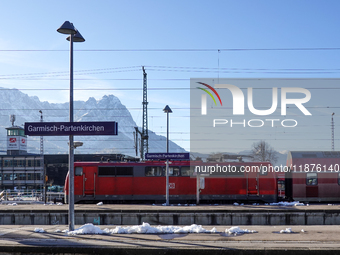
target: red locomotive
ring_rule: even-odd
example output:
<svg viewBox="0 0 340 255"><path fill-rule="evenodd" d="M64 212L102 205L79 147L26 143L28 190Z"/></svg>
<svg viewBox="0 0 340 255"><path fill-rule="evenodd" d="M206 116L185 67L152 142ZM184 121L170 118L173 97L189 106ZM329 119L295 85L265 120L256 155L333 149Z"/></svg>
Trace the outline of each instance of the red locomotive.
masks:
<svg viewBox="0 0 340 255"><path fill-rule="evenodd" d="M242 171L230 172L218 177L212 175L200 179L204 186L200 190L200 202L205 203L223 203L235 201L243 202L252 201L275 202L280 199L284 199L307 202L340 202L340 152L334 151L292 151L288 153L287 164L283 173L281 168L273 168L271 164L267 162L218 162L222 166L232 166L238 169L255 167L256 171ZM165 202L165 161L147 161L145 162L78 162L74 163L75 171L75 202L87 202L103 201L116 203L121 202ZM205 166L209 164L198 161L173 161L169 169L169 176L170 202L174 203L178 202L191 203L196 201L197 179L193 173L195 168L199 166ZM65 200L68 201L68 173L65 184Z"/></svg>
<svg viewBox="0 0 340 255"><path fill-rule="evenodd" d="M285 193L286 197L292 200L298 201L313 202L340 201L340 152L336 151L292 151L288 153L287 162L287 166L290 171L286 173L285 180L285 184L286 188Z"/></svg>
<svg viewBox="0 0 340 255"><path fill-rule="evenodd" d="M273 166L268 162L219 162L219 166L236 170L225 173L219 177L212 175L203 178L198 182L194 174L195 168L205 166L209 164L198 161L172 161L169 170L169 191L171 203L191 203L196 201L197 182L201 184L200 193L200 201L203 203L223 203L236 201L243 202L252 201L277 202L277 182L276 173L270 170ZM146 202L151 203L158 202L165 202L165 185L166 181L165 172L165 161L147 161L145 162L75 162L74 167L75 174L74 185L75 203L102 201L109 203L138 202ZM68 201L68 175L67 173L65 187L65 200Z"/></svg>

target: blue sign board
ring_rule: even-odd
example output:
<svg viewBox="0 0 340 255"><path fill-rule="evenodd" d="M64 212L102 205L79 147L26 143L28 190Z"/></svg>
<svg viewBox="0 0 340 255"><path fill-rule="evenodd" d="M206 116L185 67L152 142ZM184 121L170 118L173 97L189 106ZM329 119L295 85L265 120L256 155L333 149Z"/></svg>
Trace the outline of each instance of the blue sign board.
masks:
<svg viewBox="0 0 340 255"><path fill-rule="evenodd" d="M145 153L145 159L156 160L168 160L166 159L173 160L189 160L190 158L190 153Z"/></svg>
<svg viewBox="0 0 340 255"><path fill-rule="evenodd" d="M80 136L97 135L118 135L118 122L25 122L25 135L34 136L63 136L76 135Z"/></svg>

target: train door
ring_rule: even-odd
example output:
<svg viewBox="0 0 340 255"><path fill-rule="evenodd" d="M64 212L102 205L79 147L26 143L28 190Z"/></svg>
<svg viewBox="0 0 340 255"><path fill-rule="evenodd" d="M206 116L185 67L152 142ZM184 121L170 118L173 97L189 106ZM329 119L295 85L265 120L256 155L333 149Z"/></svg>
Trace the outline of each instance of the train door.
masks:
<svg viewBox="0 0 340 255"><path fill-rule="evenodd" d="M250 171L249 173L246 173L247 183L247 192L248 196L259 196L259 189L258 180L259 182L258 176L259 178L257 171L253 172Z"/></svg>
<svg viewBox="0 0 340 255"><path fill-rule="evenodd" d="M83 175L84 185L84 194L88 196L95 196L95 191L96 177L97 167L86 167Z"/></svg>
<svg viewBox="0 0 340 255"><path fill-rule="evenodd" d="M179 193L179 188L180 190L179 184L179 180L180 170L178 166L169 166L169 195L171 195L177 197L178 197Z"/></svg>
<svg viewBox="0 0 340 255"><path fill-rule="evenodd" d="M319 197L318 190L318 182L317 173L307 173L306 176L306 197L315 197L315 198Z"/></svg>

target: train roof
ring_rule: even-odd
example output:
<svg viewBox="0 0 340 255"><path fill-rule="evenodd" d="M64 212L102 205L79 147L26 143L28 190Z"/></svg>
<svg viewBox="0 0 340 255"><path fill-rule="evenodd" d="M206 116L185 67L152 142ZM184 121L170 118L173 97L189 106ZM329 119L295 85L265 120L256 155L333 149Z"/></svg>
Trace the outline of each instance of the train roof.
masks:
<svg viewBox="0 0 340 255"><path fill-rule="evenodd" d="M78 161L74 162L75 164L80 165L133 165L165 165L166 161L162 160L161 161L157 160L153 160L155 161L141 161L137 162L131 161ZM168 161L171 167L171 164L182 165L187 165L191 164L198 165L202 164L203 165L238 165L265 165L272 164L269 162L238 162L240 161L234 162L208 162L198 161L178 160L170 160L172 161Z"/></svg>
<svg viewBox="0 0 340 255"><path fill-rule="evenodd" d="M340 151L291 151L288 153L287 160L294 158L340 158Z"/></svg>

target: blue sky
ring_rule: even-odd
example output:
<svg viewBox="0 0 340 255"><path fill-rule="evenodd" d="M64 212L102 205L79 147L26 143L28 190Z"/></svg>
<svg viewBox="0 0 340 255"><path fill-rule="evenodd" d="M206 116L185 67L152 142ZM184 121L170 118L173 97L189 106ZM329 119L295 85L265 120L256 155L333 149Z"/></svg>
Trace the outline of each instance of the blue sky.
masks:
<svg viewBox="0 0 340 255"><path fill-rule="evenodd" d="M170 139L189 150L189 111L190 103L189 96L190 78L274 78L330 78L339 77L340 65L340 49L320 50L324 48L340 48L339 31L340 17L338 13L340 1L288 1L257 1L253 0L227 1L116 1L112 0L86 1L73 1L14 0L2 2L0 10L1 29L0 40L0 87L9 88L17 88L31 96L36 95L43 101L58 102L68 102L68 93L69 45L64 36L55 31L65 20L72 22L85 38L87 42L74 44L75 100L86 100L92 96L99 100L105 94L115 94L131 112L137 124L142 125L142 73L141 66L145 66L148 76L149 128L159 134L166 135L166 118L162 110L167 103L173 110L170 121ZM267 140L277 150L298 150L311 149L330 150L330 114L337 111L338 102L329 102L330 108L322 111L320 123L326 123L317 133L309 133L307 128L299 133L303 140L296 141L292 140L287 149L287 143ZM249 149L254 141L244 136L236 151ZM324 140L317 143L312 139L321 133ZM314 48L314 50L268 50L271 49L300 49ZM172 49L170 51L139 51L146 50ZM339 139L335 143L335 148L339 149ZM336 112L335 123L340 121ZM328 93L338 93L337 89ZM178 49L190 49L182 52ZM59 90L47 90L58 87ZM232 147L225 151L233 151Z"/></svg>

